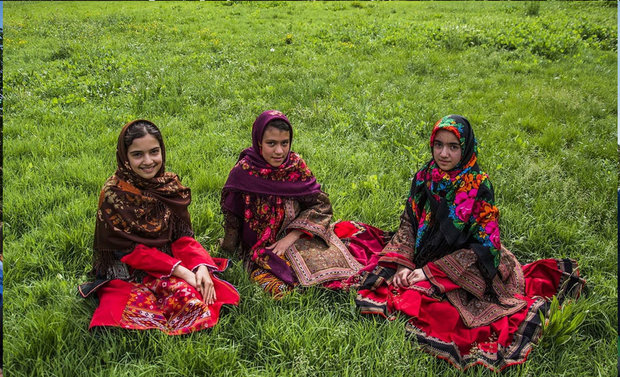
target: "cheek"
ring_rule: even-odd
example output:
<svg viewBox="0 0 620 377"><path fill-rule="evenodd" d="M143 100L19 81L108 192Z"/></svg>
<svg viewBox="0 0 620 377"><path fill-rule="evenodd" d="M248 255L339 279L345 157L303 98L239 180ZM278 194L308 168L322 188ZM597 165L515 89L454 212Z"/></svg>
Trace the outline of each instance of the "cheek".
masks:
<svg viewBox="0 0 620 377"><path fill-rule="evenodd" d="M261 156L265 159L267 158L270 152L269 147L262 144L260 152Z"/></svg>
<svg viewBox="0 0 620 377"><path fill-rule="evenodd" d="M128 158L130 166L133 169L131 170L137 171L138 168L140 164L140 159L130 157Z"/></svg>

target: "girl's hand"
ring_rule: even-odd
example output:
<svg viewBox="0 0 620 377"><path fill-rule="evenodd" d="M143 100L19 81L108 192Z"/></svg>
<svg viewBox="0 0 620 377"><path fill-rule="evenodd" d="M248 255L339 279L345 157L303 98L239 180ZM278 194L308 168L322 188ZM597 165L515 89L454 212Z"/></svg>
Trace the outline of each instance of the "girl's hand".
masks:
<svg viewBox="0 0 620 377"><path fill-rule="evenodd" d="M174 269L171 274L176 277L180 278L184 280L193 287L197 289L196 275L191 271L185 267L180 264L178 264Z"/></svg>
<svg viewBox="0 0 620 377"><path fill-rule="evenodd" d="M410 284L409 280L414 271L408 268L401 265L400 264L393 278L392 283L396 288L406 288L410 286Z"/></svg>
<svg viewBox="0 0 620 377"><path fill-rule="evenodd" d="M393 285L398 288L407 288L418 282L423 281L427 279L422 269L418 268L412 271L412 270L408 268L401 265L398 269L393 279Z"/></svg>
<svg viewBox="0 0 620 377"><path fill-rule="evenodd" d="M409 280L411 282L410 286L418 282L427 280L426 276L421 268L416 268L418 269L413 270Z"/></svg>
<svg viewBox="0 0 620 377"><path fill-rule="evenodd" d="M207 267L203 265L198 267L195 274L196 284L196 289L200 292L203 297L203 302L208 305L213 304L216 300L216 295L215 291L214 284L211 277Z"/></svg>
<svg viewBox="0 0 620 377"><path fill-rule="evenodd" d="M272 249L272 252L277 255L280 256L284 255L285 251L295 242L302 236L302 232L298 230L293 230L284 237L278 241L271 245L266 247L268 249Z"/></svg>

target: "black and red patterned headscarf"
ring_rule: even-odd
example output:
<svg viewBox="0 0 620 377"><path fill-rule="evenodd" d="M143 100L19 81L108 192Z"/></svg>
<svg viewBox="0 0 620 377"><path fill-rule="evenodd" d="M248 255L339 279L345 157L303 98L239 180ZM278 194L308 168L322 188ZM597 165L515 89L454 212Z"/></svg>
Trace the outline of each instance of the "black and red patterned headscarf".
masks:
<svg viewBox="0 0 620 377"><path fill-rule="evenodd" d="M153 247L162 248L172 241L173 231L181 229L188 235L192 235L190 216L187 208L191 201L191 190L182 185L177 175L171 172L165 172L165 146L160 139L162 159L161 167L154 177L148 180L141 177L133 171L130 165L124 140L128 129L134 125L147 124L157 129L152 122L145 120L136 120L125 124L118 138L116 155L117 161L117 171L106 182L101 190L97 214L94 243L94 271L99 275L105 275L107 269L115 259L133 250L136 244L142 244Z"/></svg>
<svg viewBox="0 0 620 377"><path fill-rule="evenodd" d="M430 261L435 260L460 248L472 248L478 257L478 266L485 277L490 280L495 274L499 264L501 245L498 221L499 213L494 201L494 191L488 176L485 172L481 171L477 163L477 142L469 121L460 115L448 115L437 121L433 128L430 140L431 154L436 133L441 130L449 131L458 138L461 148L461 160L451 171L441 170L432 157L415 175L406 205L416 235L414 263L420 267Z"/></svg>

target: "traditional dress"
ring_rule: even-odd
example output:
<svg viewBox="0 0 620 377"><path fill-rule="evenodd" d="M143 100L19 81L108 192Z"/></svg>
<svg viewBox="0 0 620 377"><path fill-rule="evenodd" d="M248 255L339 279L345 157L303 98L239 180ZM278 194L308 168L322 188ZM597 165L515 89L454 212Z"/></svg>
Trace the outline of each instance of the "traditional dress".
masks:
<svg viewBox="0 0 620 377"><path fill-rule="evenodd" d="M538 311L547 312L548 298L557 294L561 300L568 294L578 295L584 283L579 274L575 261L568 259L547 259L521 266L512 253L501 245L498 224L499 211L495 205L493 189L488 176L478 168L476 140L469 122L463 117L452 115L441 119L435 124L431 138L431 149L438 130L449 130L459 139L462 155L460 162L451 171L442 171L432 159L418 171L412 184L399 229L383 251L377 263L364 269L359 275L358 305L363 313L371 313L393 318L400 313L410 317L405 330L425 350L448 361L461 370L479 363L493 370L500 370L510 365L524 362L541 333L541 320ZM421 268L427 279L406 288L395 288L391 280L400 265L412 269Z"/></svg>
<svg viewBox="0 0 620 377"><path fill-rule="evenodd" d="M96 279L79 287L80 294L85 298L96 291L100 300L90 324L90 328L97 326L116 326L131 329L158 329L170 335L183 334L211 327L217 323L221 306L225 304L237 305L240 296L232 285L212 274L225 270L228 260L219 258L212 258L202 246L195 240L187 208L191 200L190 189L183 186L175 173L165 172L165 148L161 142L162 164L155 177L148 180L141 178L130 167L124 142L124 138L128 127L137 122L151 122L140 120L128 123L120 133L117 146L117 169L115 174L107 180L100 194L96 223L92 274ZM173 269L179 264L193 271L204 264L209 270L214 284L217 301L208 306L203 302L201 294L185 280L172 276Z"/></svg>
<svg viewBox="0 0 620 377"><path fill-rule="evenodd" d="M221 205L225 221L224 227L225 235L222 245L223 249L237 253L250 273L251 279L259 284L276 299L282 297L297 285L308 286L321 284L333 288L347 288L346 280L367 264L371 255L380 251L387 237L382 231L364 224L347 222L331 226L332 208L328 197L323 191L303 159L291 150L280 167L273 167L261 156L260 145L265 128L272 120L281 120L291 125L285 115L278 111L270 110L262 113L253 124L252 135L252 146L242 151L235 166L231 171L222 192ZM268 247L292 230L300 230L304 235L285 252L284 257L277 256ZM376 243L356 244L347 249L352 239L357 239L362 233ZM341 233L344 242L339 238L334 229ZM292 143L293 134L291 126L290 139Z"/></svg>

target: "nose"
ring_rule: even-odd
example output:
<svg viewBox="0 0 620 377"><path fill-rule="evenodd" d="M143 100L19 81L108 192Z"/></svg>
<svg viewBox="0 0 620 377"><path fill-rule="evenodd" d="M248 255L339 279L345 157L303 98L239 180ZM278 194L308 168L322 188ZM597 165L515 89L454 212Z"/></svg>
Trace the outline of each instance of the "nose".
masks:
<svg viewBox="0 0 620 377"><path fill-rule="evenodd" d="M144 164L147 165L151 163L152 162L152 158L151 157L147 152L144 156Z"/></svg>
<svg viewBox="0 0 620 377"><path fill-rule="evenodd" d="M448 156L448 150L447 146L443 146L440 151L440 155L443 156Z"/></svg>
<svg viewBox="0 0 620 377"><path fill-rule="evenodd" d="M283 148L279 143L278 145L276 145L275 151L278 155L279 154L283 153Z"/></svg>

